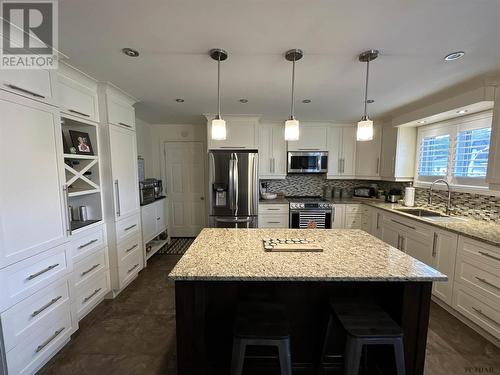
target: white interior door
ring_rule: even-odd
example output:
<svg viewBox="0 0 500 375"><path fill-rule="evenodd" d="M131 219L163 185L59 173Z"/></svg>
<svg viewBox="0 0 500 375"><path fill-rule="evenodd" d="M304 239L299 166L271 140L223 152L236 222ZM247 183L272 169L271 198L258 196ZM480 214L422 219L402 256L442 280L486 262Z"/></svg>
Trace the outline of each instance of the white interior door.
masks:
<svg viewBox="0 0 500 375"><path fill-rule="evenodd" d="M166 180L167 193L169 204L169 228L171 237L195 237L205 225L206 214L205 191L205 154L201 142L165 142L166 170Z"/></svg>

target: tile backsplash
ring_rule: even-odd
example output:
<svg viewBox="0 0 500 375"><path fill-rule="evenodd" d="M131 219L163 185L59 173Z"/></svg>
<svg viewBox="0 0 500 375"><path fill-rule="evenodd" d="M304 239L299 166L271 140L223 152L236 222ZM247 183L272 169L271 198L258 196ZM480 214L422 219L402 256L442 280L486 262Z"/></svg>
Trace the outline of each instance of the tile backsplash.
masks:
<svg viewBox="0 0 500 375"><path fill-rule="evenodd" d="M380 181L352 180L327 180L325 175L288 175L284 180L260 180L268 183L268 189L272 192L282 192L287 196L321 196L323 193L323 188L327 186L334 188L346 189L347 196L351 196L354 187L376 184L378 188L387 191L393 188L398 188L404 190L408 183ZM454 209L453 215L470 217L475 219L500 223L500 197L457 192L452 192L452 205ZM442 191L434 191L433 208L444 212L446 205L446 192ZM415 200L417 206L427 207L428 189L416 188L416 195Z"/></svg>

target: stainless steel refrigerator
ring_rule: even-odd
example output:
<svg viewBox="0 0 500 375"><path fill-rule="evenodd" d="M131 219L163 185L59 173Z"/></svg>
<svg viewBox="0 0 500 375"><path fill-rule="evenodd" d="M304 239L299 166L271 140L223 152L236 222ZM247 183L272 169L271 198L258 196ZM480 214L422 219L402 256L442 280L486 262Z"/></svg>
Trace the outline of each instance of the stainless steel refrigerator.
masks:
<svg viewBox="0 0 500 375"><path fill-rule="evenodd" d="M257 228L258 201L259 199L258 178L258 154L256 151L224 150L222 151L213 151L209 152L209 226L216 228Z"/></svg>

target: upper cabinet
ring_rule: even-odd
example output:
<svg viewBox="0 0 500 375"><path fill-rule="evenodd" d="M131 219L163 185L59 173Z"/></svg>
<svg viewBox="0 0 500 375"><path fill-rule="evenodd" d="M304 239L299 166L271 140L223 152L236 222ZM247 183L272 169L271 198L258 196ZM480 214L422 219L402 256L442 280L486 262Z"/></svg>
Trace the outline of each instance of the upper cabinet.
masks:
<svg viewBox="0 0 500 375"><path fill-rule="evenodd" d="M107 117L107 122L130 130L135 130L135 110L133 106L137 100L129 96L119 89L108 84L103 84L101 89L103 93L102 97L105 98L105 105Z"/></svg>
<svg viewBox="0 0 500 375"><path fill-rule="evenodd" d="M63 113L97 122L99 121L98 108L97 82L77 70L63 64L61 64L58 73L58 84L60 109Z"/></svg>
<svg viewBox="0 0 500 375"><path fill-rule="evenodd" d="M381 153L382 131L380 124L374 124L374 136L372 141L358 141L356 144L356 177L362 179L380 179L380 165Z"/></svg>
<svg viewBox="0 0 500 375"><path fill-rule="evenodd" d="M356 144L356 126L332 126L328 128L327 135L328 167L327 178L336 179L341 179L354 178L355 174Z"/></svg>
<svg viewBox="0 0 500 375"><path fill-rule="evenodd" d="M259 178L264 179L285 179L287 172L286 147L286 142L284 139L284 122L278 123L262 123L259 127Z"/></svg>
<svg viewBox="0 0 500 375"><path fill-rule="evenodd" d="M416 139L417 129L414 127L393 127L389 125L382 128L382 142L380 164L380 176L382 180L395 181L411 181L414 177L416 146Z"/></svg>
<svg viewBox="0 0 500 375"><path fill-rule="evenodd" d="M209 150L214 149L252 149L254 150L259 148L259 132L258 134L259 117L251 116L224 116L226 123L226 140L212 140L211 135L211 120L215 117L211 115L206 115L207 121L207 145Z"/></svg>
<svg viewBox="0 0 500 375"><path fill-rule="evenodd" d="M288 141L288 151L327 151L327 125L313 125L301 123L300 128L300 136L298 141Z"/></svg>
<svg viewBox="0 0 500 375"><path fill-rule="evenodd" d="M57 106L58 105L57 88L57 79L55 70L45 70L41 69L25 70L0 70L0 75L1 89L29 98Z"/></svg>

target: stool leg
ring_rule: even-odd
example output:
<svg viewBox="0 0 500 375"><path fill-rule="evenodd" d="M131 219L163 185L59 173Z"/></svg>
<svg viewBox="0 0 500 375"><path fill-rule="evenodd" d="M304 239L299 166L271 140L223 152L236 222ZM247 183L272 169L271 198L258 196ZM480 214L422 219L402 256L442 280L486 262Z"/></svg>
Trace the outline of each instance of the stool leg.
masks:
<svg viewBox="0 0 500 375"><path fill-rule="evenodd" d="M405 375L406 373L404 356L404 352L403 339L399 338L395 340L394 345L395 361L396 363L397 375Z"/></svg>
<svg viewBox="0 0 500 375"><path fill-rule="evenodd" d="M316 365L316 369L315 374L319 375L323 374L323 365L324 359L327 353L327 347L328 341L331 335L331 329L333 322L332 323L333 318L331 314L330 313L329 317L326 331L323 340L323 345L322 345L320 357L318 362Z"/></svg>
<svg viewBox="0 0 500 375"><path fill-rule="evenodd" d="M344 367L344 375L359 375L359 370L360 364L363 345L361 341L352 337L348 336L347 338L345 354Z"/></svg>
<svg viewBox="0 0 500 375"><path fill-rule="evenodd" d="M291 357L290 348L290 341L287 337L287 339L280 340L278 344L278 349L280 365L281 375L292 375Z"/></svg>
<svg viewBox="0 0 500 375"><path fill-rule="evenodd" d="M242 374L245 356L246 346L246 342L239 338L234 338L233 343L232 356L231 371L231 375L240 375Z"/></svg>

